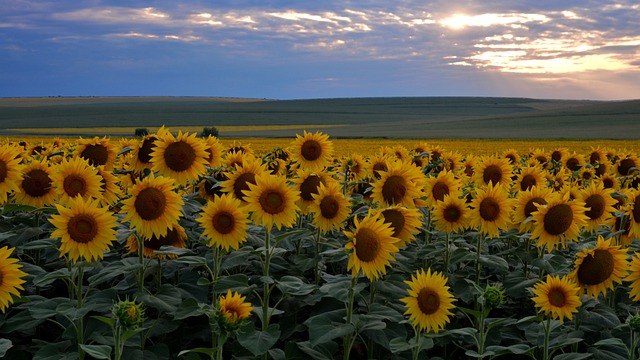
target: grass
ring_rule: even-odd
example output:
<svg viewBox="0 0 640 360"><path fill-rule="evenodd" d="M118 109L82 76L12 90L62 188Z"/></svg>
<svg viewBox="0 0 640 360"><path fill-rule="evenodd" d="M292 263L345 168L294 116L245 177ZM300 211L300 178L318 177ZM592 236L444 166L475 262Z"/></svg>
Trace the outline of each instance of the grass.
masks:
<svg viewBox="0 0 640 360"><path fill-rule="evenodd" d="M607 102L476 97L380 98L317 99L313 100L277 100L188 97L106 97L93 98L0 99L0 135L17 133L5 130L20 127L21 134L34 133L37 129L48 128L53 124L61 128L105 128L105 123L112 127L157 127L164 124L172 128L214 126L220 129L227 126L249 126L245 131L234 127L233 137L292 137L302 129L320 129L334 137L374 137L428 139L462 138L521 139L635 139L640 133L640 100L632 101ZM221 129L221 137L229 136ZM256 126L267 126L256 131Z"/></svg>

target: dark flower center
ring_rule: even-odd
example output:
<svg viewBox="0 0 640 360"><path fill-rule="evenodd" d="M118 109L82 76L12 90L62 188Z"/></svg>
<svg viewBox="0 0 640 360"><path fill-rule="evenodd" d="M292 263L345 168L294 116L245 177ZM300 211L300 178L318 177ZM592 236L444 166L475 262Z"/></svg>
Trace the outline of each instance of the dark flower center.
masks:
<svg viewBox="0 0 640 360"><path fill-rule="evenodd" d="M548 297L549 303L553 306L558 307L564 307L567 301L565 293L562 288L556 287L554 287L549 290Z"/></svg>
<svg viewBox="0 0 640 360"><path fill-rule="evenodd" d="M377 256L380 250L380 245L378 236L373 230L366 228L360 230L356 233L355 250L356 255L362 262L370 262L374 260Z"/></svg>
<svg viewBox="0 0 640 360"><path fill-rule="evenodd" d="M529 217L534 212L538 210L536 206L536 204L540 205L544 205L547 204L546 200L543 198L539 197L535 197L529 200L528 200L526 204L525 203L524 211L525 217Z"/></svg>
<svg viewBox="0 0 640 360"><path fill-rule="evenodd" d="M626 159L621 160L618 167L618 173L623 176L627 176L632 168L637 167L634 160L629 158L624 158Z"/></svg>
<svg viewBox="0 0 640 360"><path fill-rule="evenodd" d="M176 229L172 228L172 229L168 230L167 235L158 237L154 235L149 239L144 241L144 247L154 250L159 250L163 246L169 246L178 243L179 239L179 234Z"/></svg>
<svg viewBox="0 0 640 360"><path fill-rule="evenodd" d="M578 270L578 279L582 284L591 285L599 285L610 277L614 270L614 257L608 250L595 250L593 254L585 257Z"/></svg>
<svg viewBox="0 0 640 360"><path fill-rule="evenodd" d="M63 184L63 188L66 194L71 197L75 197L78 195L84 196L87 190L87 184L85 178L76 174L72 174L64 178Z"/></svg>
<svg viewBox="0 0 640 360"><path fill-rule="evenodd" d="M500 204L495 198L491 197L487 197L481 201L479 208L479 212L482 219L486 221L495 221L499 217L500 213Z"/></svg>
<svg viewBox="0 0 640 360"><path fill-rule="evenodd" d="M154 220L160 217L164 213L166 205L166 198L164 193L158 189L150 187L151 188L146 188L140 191L134 203L134 207L141 218L148 221Z"/></svg>
<svg viewBox="0 0 640 360"><path fill-rule="evenodd" d="M314 140L305 140L301 147L301 154L304 159L308 161L314 161L318 159L322 154L322 146L318 141Z"/></svg>
<svg viewBox="0 0 640 360"><path fill-rule="evenodd" d="M27 194L32 197L41 197L47 194L51 189L51 184L52 182L48 174L44 171L40 169L35 169L28 172L22 182L22 186Z"/></svg>
<svg viewBox="0 0 640 360"><path fill-rule="evenodd" d="M178 141L171 144L167 146L165 150L164 157L167 167L172 170L177 172L181 172L186 170L190 168L195 161L196 157L196 154L192 146L186 142L182 141Z"/></svg>
<svg viewBox="0 0 640 360"><path fill-rule="evenodd" d="M150 163L151 158L151 154L155 148L154 141L157 139L153 138L147 138L149 139L145 139L139 149L138 154L138 159L141 163L146 164Z"/></svg>
<svg viewBox="0 0 640 360"><path fill-rule="evenodd" d="M405 178L397 175L393 175L388 178L385 182L382 188L382 196L385 201L389 204L397 204L401 203L407 191Z"/></svg>
<svg viewBox="0 0 640 360"><path fill-rule="evenodd" d="M439 181L437 181L432 188L432 192L433 198L437 201L442 201L444 200L444 196L449 194L449 188L447 184Z"/></svg>
<svg viewBox="0 0 640 360"><path fill-rule="evenodd" d="M461 217L462 216L462 212L460 208L456 205L450 205L443 211L443 215L445 220L450 223L454 223L458 221Z"/></svg>
<svg viewBox="0 0 640 360"><path fill-rule="evenodd" d="M256 184L255 179L256 175L252 173L244 173L239 176L236 180L233 185L234 195L239 199L244 201L245 196L243 192L245 190L249 190L249 184Z"/></svg>
<svg viewBox="0 0 640 360"><path fill-rule="evenodd" d="M525 191L538 184L537 183L536 177L530 174L526 174L528 175L523 176L521 183L521 187L520 185L522 191Z"/></svg>
<svg viewBox="0 0 640 360"><path fill-rule="evenodd" d="M91 145L87 145L85 149L82 152L80 156L88 161L90 165L94 166L105 165L108 160L108 150L103 145L97 144L93 144Z"/></svg>
<svg viewBox="0 0 640 360"><path fill-rule="evenodd" d="M4 182L8 174L8 169L6 163L6 162L1 159L0 160L0 183Z"/></svg>
<svg viewBox="0 0 640 360"><path fill-rule="evenodd" d="M89 243L94 239L98 232L98 225L95 219L91 216L85 214L81 214L73 217L69 220L67 228L69 234L72 240L79 243Z"/></svg>
<svg viewBox="0 0 640 360"><path fill-rule="evenodd" d="M595 194L588 197L585 201L585 207L590 208L590 210L587 210L584 214L592 220L601 218L604 213L605 207L605 200L600 194Z"/></svg>
<svg viewBox="0 0 640 360"><path fill-rule="evenodd" d="M417 298L417 302L420 309L423 314L428 315L435 313L439 309L440 305L440 301L438 293L431 289L423 288L418 294Z"/></svg>
<svg viewBox="0 0 640 360"><path fill-rule="evenodd" d="M320 205L320 211L323 218L328 219L333 219L338 213L340 208L338 200L333 196L326 196L321 199Z"/></svg>
<svg viewBox="0 0 640 360"><path fill-rule="evenodd" d="M405 225L405 218L403 214L399 211L395 209L388 209L383 211L382 210L382 214L384 219L384 223L390 224L390 226L394 231L392 237L398 237Z"/></svg>
<svg viewBox="0 0 640 360"><path fill-rule="evenodd" d="M286 204L282 194L278 191L273 190L269 190L262 193L259 198L259 202L262 208L266 213L273 214L278 214L284 211Z"/></svg>
<svg viewBox="0 0 640 360"><path fill-rule="evenodd" d="M569 205L565 204L559 204L550 208L544 217L543 222L544 226L544 230L548 233L555 236L562 234L569 229L572 223L573 217L573 213L572 209Z"/></svg>
<svg viewBox="0 0 640 360"><path fill-rule="evenodd" d="M234 229L235 225L235 220L234 216L230 213L226 211L220 211L213 216L212 220L212 224L215 230L221 234L224 235L231 233Z"/></svg>
<svg viewBox="0 0 640 360"><path fill-rule="evenodd" d="M488 185L491 181L494 185L499 183L503 176L503 173L501 168L497 165L489 165L484 169L483 174L483 181Z"/></svg>
<svg viewBox="0 0 640 360"><path fill-rule="evenodd" d="M318 189L321 183L323 182L320 176L316 175L309 175L300 185L300 196L303 200L308 202L313 201L313 195L318 193Z"/></svg>

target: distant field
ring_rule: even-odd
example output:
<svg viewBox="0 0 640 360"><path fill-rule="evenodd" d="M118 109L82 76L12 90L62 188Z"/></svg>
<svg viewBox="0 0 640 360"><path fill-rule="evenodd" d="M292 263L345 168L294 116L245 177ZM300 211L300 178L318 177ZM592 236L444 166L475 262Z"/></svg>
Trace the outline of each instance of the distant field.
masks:
<svg viewBox="0 0 640 360"><path fill-rule="evenodd" d="M357 98L300 100L280 100L191 97L80 97L76 98L54 98L0 99L0 135L12 135L41 134L44 128L83 129L80 133L71 130L59 132L71 135L92 135L98 133L121 135L119 128L156 128L164 124L174 129L187 128L218 127L221 137L292 137L303 129L314 130L319 129L335 138L470 139L640 139L640 100L611 102L474 97Z"/></svg>

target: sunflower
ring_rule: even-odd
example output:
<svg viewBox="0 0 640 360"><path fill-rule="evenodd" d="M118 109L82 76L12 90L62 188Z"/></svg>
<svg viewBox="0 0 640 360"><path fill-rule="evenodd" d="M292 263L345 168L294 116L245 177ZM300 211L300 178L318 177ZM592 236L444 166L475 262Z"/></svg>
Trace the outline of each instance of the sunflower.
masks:
<svg viewBox="0 0 640 360"><path fill-rule="evenodd" d="M457 152L453 151L447 151L442 155L442 159L444 164L444 169L451 171L455 173L462 167L462 163L461 160L462 156Z"/></svg>
<svg viewBox="0 0 640 360"><path fill-rule="evenodd" d="M393 229L379 217L367 216L361 221L357 218L354 219L355 231L345 231L344 234L351 239L345 246L345 248L352 251L348 261L348 265L347 270L351 271L354 278L361 272L371 281L375 280L386 272L385 267L390 266L390 262L395 260L394 257L398 250L397 243L399 239L393 237Z"/></svg>
<svg viewBox="0 0 640 360"><path fill-rule="evenodd" d="M531 152L530 159L532 160L534 164L538 164L539 165L544 169L546 169L550 160L546 153L543 149L536 149L532 151Z"/></svg>
<svg viewBox="0 0 640 360"><path fill-rule="evenodd" d="M566 318L571 321L574 313L578 313L578 309L582 304L579 286L566 276L561 277L557 276L547 275L545 282L540 281L533 287L532 291L536 296L531 299L535 302L535 307L539 308L539 312L544 312L547 317L551 313L552 319L559 319L561 323Z"/></svg>
<svg viewBox="0 0 640 360"><path fill-rule="evenodd" d="M506 159L508 159L509 164L512 166L517 166L520 161L520 156L516 149L508 149L503 151L500 157Z"/></svg>
<svg viewBox="0 0 640 360"><path fill-rule="evenodd" d="M4 204L7 200L9 193L20 191L19 183L21 179L23 166L20 163L22 159L19 155L19 153L13 146L3 145L0 148L0 205Z"/></svg>
<svg viewBox="0 0 640 360"><path fill-rule="evenodd" d="M166 235L158 237L154 235L149 238L143 238L143 256L149 258L157 258L161 260L172 259L178 256L175 254L156 254L155 251L159 250L163 246L172 246L176 248L186 248L186 241L188 237L184 229L179 225L177 225L168 230ZM138 253L139 247L138 239L136 235L132 235L127 240L126 246L129 254Z"/></svg>
<svg viewBox="0 0 640 360"><path fill-rule="evenodd" d="M253 310L251 303L245 301L246 297L236 292L232 294L230 289L225 295L221 296L218 300L218 310L219 312L228 324L233 325L243 320L249 316Z"/></svg>
<svg viewBox="0 0 640 360"><path fill-rule="evenodd" d="M334 147L332 142L328 140L329 136L318 131L314 133L308 133L305 129L304 136L296 135L296 138L291 145L291 149L289 150L292 160L297 161L304 168L311 170L319 170L332 162L334 154Z"/></svg>
<svg viewBox="0 0 640 360"><path fill-rule="evenodd" d="M80 157L76 157L68 160L66 159L54 168L51 178L54 187L59 195L61 203L66 203L72 198L80 196L86 200L92 198L101 199L101 178L98 174L96 169L89 165L88 161Z"/></svg>
<svg viewBox="0 0 640 360"><path fill-rule="evenodd" d="M83 158L88 161L90 165L95 166L104 165L107 170L112 169L116 161L117 151L115 147L108 138L104 137L103 138L95 137L92 139L79 139L76 143L76 147L74 152L74 156Z"/></svg>
<svg viewBox="0 0 640 360"><path fill-rule="evenodd" d="M618 162L614 165L613 172L619 176L624 177L629 176L634 174L638 174L640 166L640 161L634 154L630 154L620 159L619 158Z"/></svg>
<svg viewBox="0 0 640 360"><path fill-rule="evenodd" d="M627 259L627 253L626 249L621 249L619 245L611 245L611 239L605 240L599 235L595 248L584 248L581 252L577 253L573 271L568 276L577 284L581 287L586 287L587 296L597 298L601 292L606 298L606 289L613 289L614 283L621 283L623 279L627 277L629 265Z"/></svg>
<svg viewBox="0 0 640 360"><path fill-rule="evenodd" d="M593 164L592 166L596 177L601 177L607 175L611 175L611 164L607 161L605 159L605 162Z"/></svg>
<svg viewBox="0 0 640 360"><path fill-rule="evenodd" d="M472 212L470 218L470 226L477 228L482 233L490 237L498 237L500 229L505 230L509 228L510 224L513 199L508 199L508 194L500 183L494 186L492 180L486 189L478 189L475 197L471 203Z"/></svg>
<svg viewBox="0 0 640 360"><path fill-rule="evenodd" d="M600 148L601 147L593 148L592 146L592 149L587 158L588 158L588 163L594 165L599 163L603 163L607 161L606 154L605 150Z"/></svg>
<svg viewBox="0 0 640 360"><path fill-rule="evenodd" d="M49 221L56 229L51 233L51 237L61 239L60 256L68 255L71 261L76 262L81 259L90 262L96 261L103 258L103 253L109 249L111 244L116 238L117 217L106 208L99 207L99 200L86 200L79 196L71 199L66 203L70 206L57 205L58 214L52 215Z"/></svg>
<svg viewBox="0 0 640 360"><path fill-rule="evenodd" d="M224 194L220 196L216 195L212 201L208 201L206 206L203 209L202 217L195 219L200 223L204 230L203 235L209 239L209 246L214 247L218 247L227 250L232 249L237 250L241 244L247 240L248 218L248 213L245 207L241 206L241 201L229 194Z"/></svg>
<svg viewBox="0 0 640 360"><path fill-rule="evenodd" d="M367 160L367 169L370 176L376 179L380 179L382 172L388 171L390 162L391 163L395 161L389 157L391 156L382 153L378 153L380 154L375 155Z"/></svg>
<svg viewBox="0 0 640 360"><path fill-rule="evenodd" d="M531 238L537 240L537 247L546 246L549 253L557 247L565 248L565 241L578 241L581 228L586 225L588 218L585 214L587 210L582 201L570 201L570 192L554 193L547 200L547 204L536 204L537 210L531 213L533 217L534 225Z"/></svg>
<svg viewBox="0 0 640 360"><path fill-rule="evenodd" d="M419 233L422 225L422 215L418 209L414 208L407 208L403 206L395 205L390 207L374 210L371 215L378 215L387 224L392 228L393 232L392 236L401 240L395 245L399 248L401 248L415 239L415 234Z"/></svg>
<svg viewBox="0 0 640 360"><path fill-rule="evenodd" d="M34 161L22 169L22 178L19 184L20 189L15 194L15 201L20 204L29 205L38 208L48 205L52 205L55 201L56 197L56 192L53 186L52 177L52 170L45 161Z"/></svg>
<svg viewBox="0 0 640 360"><path fill-rule="evenodd" d="M512 167L510 164L508 159L503 159L489 156L483 158L476 164L476 168L474 170L474 179L476 183L482 186L491 184L492 182L494 186L498 184L506 185L510 184L511 180Z"/></svg>
<svg viewBox="0 0 640 360"><path fill-rule="evenodd" d="M253 156L254 154L253 150L252 150L250 145L246 144L242 144L234 140L232 144L231 144L226 148L224 152L227 153L234 153L241 154L245 156Z"/></svg>
<svg viewBox="0 0 640 360"><path fill-rule="evenodd" d="M220 196L224 194L224 191L221 185L227 178L224 173L224 172L219 169L208 176L206 176L197 184L197 188L198 196L203 199L208 200L214 200L216 195Z"/></svg>
<svg viewBox="0 0 640 360"><path fill-rule="evenodd" d="M514 206L514 211L512 215L514 225L518 225L519 232L528 232L532 231L534 224L531 217L533 212L538 210L536 205L547 205L547 199L552 195L552 190L543 186L534 186L527 190L518 192Z"/></svg>
<svg viewBox="0 0 640 360"><path fill-rule="evenodd" d="M151 169L152 165L151 160L151 154L154 150L155 146L154 142L160 138L156 135L152 134L144 136L136 145L132 146L131 156L132 156L131 164L132 168L136 173L140 173L146 169Z"/></svg>
<svg viewBox="0 0 640 360"><path fill-rule="evenodd" d="M285 178L281 176L276 176L265 173L256 177L256 184L249 184L249 190L243 190L247 204L247 209L251 214L250 216L254 224L262 224L269 232L274 224L278 230L283 226L288 227L292 226L295 222L297 218L297 212L299 209L296 203L300 196L300 192L289 187Z"/></svg>
<svg viewBox="0 0 640 360"><path fill-rule="evenodd" d="M213 136L209 136L203 140L206 146L205 150L207 153L206 161L206 165L212 168L219 167L222 163L222 158L223 150L222 146L217 138Z"/></svg>
<svg viewBox="0 0 640 360"><path fill-rule="evenodd" d="M474 169L476 166L476 164L479 160L477 156L471 155L467 155L463 163L463 170L462 172L466 178L470 179L473 178L474 174Z"/></svg>
<svg viewBox="0 0 640 360"><path fill-rule="evenodd" d="M424 184L424 190L427 195L425 202L426 202L427 206L432 208L436 206L437 201L442 201L446 195L450 195L453 197L459 197L461 194L461 186L460 181L456 179L454 173L450 171L444 170L439 172L437 176L432 176L425 179Z"/></svg>
<svg viewBox="0 0 640 360"><path fill-rule="evenodd" d="M578 170L585 165L585 160L574 152L573 153L567 156L564 160L564 166L571 171L576 171Z"/></svg>
<svg viewBox="0 0 640 360"><path fill-rule="evenodd" d="M229 193L244 203L246 203L244 191L249 189L249 184L255 184L256 177L267 172L266 167L257 159L251 156L243 157L242 165L236 165L234 170L224 173L228 180L224 181L220 185L225 193Z"/></svg>
<svg viewBox="0 0 640 360"><path fill-rule="evenodd" d="M184 186L190 181L195 181L206 172L205 165L209 156L206 150L206 144L200 139L196 138L196 134L183 133L179 131L177 137L170 133L153 142L155 146L151 154L152 170L169 177L175 180L176 184Z"/></svg>
<svg viewBox="0 0 640 360"><path fill-rule="evenodd" d="M382 177L373 183L372 197L373 201L381 203L384 206L399 205L403 205L407 207L415 207L414 203L414 199L420 197L420 190L419 183L425 178L421 171L412 165L399 162L396 162L389 165L388 171L380 173Z"/></svg>
<svg viewBox="0 0 640 360"><path fill-rule="evenodd" d="M567 148L561 147L563 148L558 148L550 153L550 158L557 163L561 163L566 159L569 154L569 150Z"/></svg>
<svg viewBox="0 0 640 360"><path fill-rule="evenodd" d="M616 190L620 190L620 181L615 175L607 173L597 177L596 180L603 185L604 189L605 188Z"/></svg>
<svg viewBox="0 0 640 360"><path fill-rule="evenodd" d="M344 224L350 213L349 206L349 202L342 192L340 184L335 181L331 181L326 184L320 184L317 194L313 194L313 203L308 207L313 216L312 223L324 233L328 233L334 229L339 230L343 229Z"/></svg>
<svg viewBox="0 0 640 360"><path fill-rule="evenodd" d="M244 153L231 151L232 152L226 152L223 157L222 162L223 166L228 168L233 169L237 167L242 167L244 163L246 158L255 159L254 155L245 155Z"/></svg>
<svg viewBox="0 0 640 360"><path fill-rule="evenodd" d="M541 187L545 186L546 179L544 175L545 171L539 166L532 166L528 167L524 167L517 176L516 180L513 183L513 191L525 191L529 189L534 186Z"/></svg>
<svg viewBox="0 0 640 360"><path fill-rule="evenodd" d="M365 178L367 174L366 167L366 162L361 154L353 153L347 158L342 161L341 166L341 172L348 175L348 180L353 181L357 181L361 180Z"/></svg>
<svg viewBox="0 0 640 360"><path fill-rule="evenodd" d="M628 201L629 204L627 213L628 217L627 221L629 222L629 236L633 238L640 239L640 190L633 189L630 193Z"/></svg>
<svg viewBox="0 0 640 360"><path fill-rule="evenodd" d="M23 278L27 276L28 274L19 269L23 266L17 263L19 260L9 257L15 249L5 246L0 249L0 310L4 313L9 305L14 302L13 296L20 297L20 293L19 290L24 290L22 284L26 282Z"/></svg>
<svg viewBox="0 0 640 360"><path fill-rule="evenodd" d="M595 169L590 165L586 165L588 166L581 167L578 171L578 178L581 185L589 184L592 180L596 178L596 174Z"/></svg>
<svg viewBox="0 0 640 360"><path fill-rule="evenodd" d="M470 211L465 200L455 196L445 195L442 201L438 201L432 213L436 230L437 229L447 233L456 233L464 230L467 226L469 221Z"/></svg>
<svg viewBox="0 0 640 360"><path fill-rule="evenodd" d="M434 272L433 274L429 268L425 274L424 270L420 269L412 276L410 281L404 281L409 287L408 292L409 296L400 299L405 305L406 310L405 315L409 315L409 318L414 327L418 327L422 331L432 331L437 333L444 328L446 324L450 322L450 317L455 315L450 311L456 307L453 304L456 300L449 291L449 286L446 286L447 279L442 273Z"/></svg>
<svg viewBox="0 0 640 360"><path fill-rule="evenodd" d="M603 226L609 227L613 225L614 219L612 214L615 210L614 206L617 202L613 197L613 189L605 189L600 183L591 183L590 186L579 191L578 195L578 199L583 202L588 210L584 213L587 217L587 222L585 226L588 230L594 231Z"/></svg>
<svg viewBox="0 0 640 360"><path fill-rule="evenodd" d="M156 177L153 173L151 175L135 184L132 189L132 195L123 201L122 211L126 214L123 221L130 221L130 228L135 228L140 235L146 238L166 236L168 230L176 226L181 215L181 208L184 203L182 198L173 189L173 179L160 176Z"/></svg>
<svg viewBox="0 0 640 360"><path fill-rule="evenodd" d="M633 257L629 265L629 272L628 276L624 280L631 283L629 285L630 291L629 297L634 301L640 301L640 253L636 252Z"/></svg>
<svg viewBox="0 0 640 360"><path fill-rule="evenodd" d="M309 208L314 201L313 195L319 194L318 193L319 186L323 184L326 185L330 182L335 181L325 172L314 172L304 168L299 168L296 173L296 177L293 179L294 185L294 189L300 193L299 199L296 203L301 210L302 214L306 214L310 212Z"/></svg>

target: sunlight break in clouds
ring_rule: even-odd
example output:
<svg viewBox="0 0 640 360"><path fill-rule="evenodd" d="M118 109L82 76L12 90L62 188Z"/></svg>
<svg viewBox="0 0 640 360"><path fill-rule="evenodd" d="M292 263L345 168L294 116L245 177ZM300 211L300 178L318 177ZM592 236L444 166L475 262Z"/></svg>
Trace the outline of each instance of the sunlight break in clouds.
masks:
<svg viewBox="0 0 640 360"><path fill-rule="evenodd" d="M471 16L465 15L454 15L439 21L440 24L455 29L459 29L467 27L490 27L498 25L516 27L521 27L521 24L532 22L544 23L551 20L546 16L541 14L519 14L509 13L505 14L489 13Z"/></svg>

